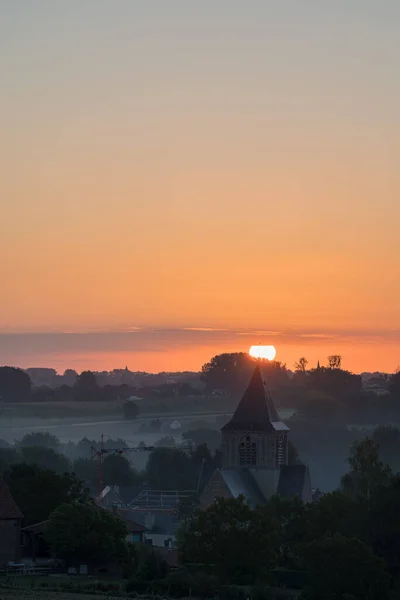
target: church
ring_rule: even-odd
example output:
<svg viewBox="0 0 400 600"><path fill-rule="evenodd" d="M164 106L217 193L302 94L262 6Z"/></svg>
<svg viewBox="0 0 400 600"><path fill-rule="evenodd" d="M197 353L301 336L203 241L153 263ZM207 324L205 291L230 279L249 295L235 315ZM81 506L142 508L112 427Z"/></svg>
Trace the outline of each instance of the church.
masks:
<svg viewBox="0 0 400 600"><path fill-rule="evenodd" d="M231 419L222 429L222 467L214 472L199 498L201 506L205 508L211 505L217 497L234 498L243 495L250 506L255 507L264 504L274 493L284 497L296 496L305 502L312 502L312 492L308 466L300 464L288 465L288 442L289 428L281 421L261 370L260 364L257 364L249 384Z"/></svg>

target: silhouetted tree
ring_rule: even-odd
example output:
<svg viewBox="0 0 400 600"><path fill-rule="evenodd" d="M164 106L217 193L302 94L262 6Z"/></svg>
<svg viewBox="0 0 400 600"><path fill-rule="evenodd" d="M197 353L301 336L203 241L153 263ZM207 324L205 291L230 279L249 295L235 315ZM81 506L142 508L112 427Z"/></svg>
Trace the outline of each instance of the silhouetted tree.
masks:
<svg viewBox="0 0 400 600"><path fill-rule="evenodd" d="M94 400L99 399L99 387L95 376L93 372L89 371L84 371L79 375L77 376L76 381L74 386L75 396L80 400Z"/></svg>
<svg viewBox="0 0 400 600"><path fill-rule="evenodd" d="M52 511L62 504L68 502L72 502L87 497L80 481L76 479L74 475L70 474L57 475L55 472L43 469L35 465L17 464L12 466L5 472L4 477L17 504L24 516L24 525L30 525L47 519Z"/></svg>
<svg viewBox="0 0 400 600"><path fill-rule="evenodd" d="M208 392L219 389L239 394L242 393L248 384L256 363L254 359L247 353L225 353L213 357L210 362L203 365L201 379L206 384ZM277 361L262 360L262 369L268 379L269 386L273 389L278 386L288 384L288 379L285 365Z"/></svg>
<svg viewBox="0 0 400 600"><path fill-rule="evenodd" d="M6 401L24 401L28 400L31 392L31 381L29 375L21 369L5 366L0 368L0 399Z"/></svg>
<svg viewBox="0 0 400 600"><path fill-rule="evenodd" d="M385 600L388 596L389 582L390 578L385 571L385 562L374 554L371 548L358 539L345 537L339 534L335 534L301 545L301 564L309 571L311 578L310 588L301 596L308 600L339 600L347 597L356 600L363 600L367 598L373 600Z"/></svg>
<svg viewBox="0 0 400 600"><path fill-rule="evenodd" d="M45 538L55 556L65 559L70 564L78 565L82 563L93 565L109 564L110 561L114 560L119 562L125 558L128 550L125 540L127 531L124 521L110 512L91 504L64 504L58 507L51 515Z"/></svg>
<svg viewBox="0 0 400 600"><path fill-rule="evenodd" d="M342 357L339 355L330 355L329 357L328 355L328 360L329 368L332 369L341 369L341 365Z"/></svg>
<svg viewBox="0 0 400 600"><path fill-rule="evenodd" d="M301 372L305 372L307 368L307 366L309 362L305 357L301 357L295 364L295 370Z"/></svg>
<svg viewBox="0 0 400 600"><path fill-rule="evenodd" d="M103 480L105 485L112 485L125 486L136 485L140 479L137 473L132 469L128 459L121 455L116 453L107 455L103 462Z"/></svg>
<svg viewBox="0 0 400 600"><path fill-rule="evenodd" d="M124 403L123 408L124 415L125 419L129 420L133 420L137 418L138 412L138 408L136 404L132 401L128 401Z"/></svg>
<svg viewBox="0 0 400 600"><path fill-rule="evenodd" d="M56 451L60 446L60 440L55 436L47 432L32 432L25 435L20 442L20 445L28 447L31 446L42 446L47 448L51 448Z"/></svg>

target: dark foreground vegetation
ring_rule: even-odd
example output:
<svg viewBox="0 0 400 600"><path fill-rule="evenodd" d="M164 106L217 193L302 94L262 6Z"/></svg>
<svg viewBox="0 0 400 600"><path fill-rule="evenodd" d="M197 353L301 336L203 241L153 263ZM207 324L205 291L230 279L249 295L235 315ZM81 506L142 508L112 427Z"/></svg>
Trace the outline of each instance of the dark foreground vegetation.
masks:
<svg viewBox="0 0 400 600"><path fill-rule="evenodd" d="M25 516L24 524L50 519L45 538L52 554L67 565L88 564L92 569L116 563L125 582L93 583L71 582L63 584L66 592L76 586L76 592L101 591L125 595L152 594L179 598L191 595L202 598L218 596L227 600L277 598L275 590L297 590L303 600L384 600L400 598L400 478L382 461L378 445L369 437L353 445L348 461L348 470L342 477L337 490L324 495L311 504L304 504L298 499L272 497L266 505L251 510L242 497L230 500L217 499L207 510L197 510L195 496L180 514L181 525L176 542L183 566L171 572L162 558L151 548L143 544L132 544L126 541L127 531L125 523L111 511L100 508L75 475L55 473L32 464L15 464L3 473L9 487ZM142 473L143 478L150 477L149 473ZM44 587L52 585L49 579Z"/></svg>

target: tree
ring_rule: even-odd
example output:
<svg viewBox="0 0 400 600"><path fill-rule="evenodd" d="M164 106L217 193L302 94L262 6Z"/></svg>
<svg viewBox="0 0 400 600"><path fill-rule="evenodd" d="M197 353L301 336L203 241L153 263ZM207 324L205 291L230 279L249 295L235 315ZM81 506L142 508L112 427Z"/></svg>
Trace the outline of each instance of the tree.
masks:
<svg viewBox="0 0 400 600"><path fill-rule="evenodd" d="M26 447L36 446L40 446L48 448L52 448L53 450L57 450L60 446L60 440L55 436L47 432L32 432L25 435L20 442L20 445Z"/></svg>
<svg viewBox="0 0 400 600"><path fill-rule="evenodd" d="M217 498L212 506L205 510L198 511L195 516L178 534L178 546L183 558L184 562L213 566L213 570L222 582L230 581L238 583L245 583L254 581L255 577L259 577L277 563L277 552L280 540L278 520L267 511L251 509L242 496L236 499L227 499Z"/></svg>
<svg viewBox="0 0 400 600"><path fill-rule="evenodd" d="M199 470L193 469L193 464L189 455L182 450L171 448L157 448L150 454L146 469L146 479L150 487L154 489L173 490L179 489L182 490L195 489L196 487L199 475Z"/></svg>
<svg viewBox="0 0 400 600"><path fill-rule="evenodd" d="M89 371L84 371L79 375L77 376L76 381L74 385L74 389L75 395L79 400L87 400L92 401L98 399L99 391L99 387L95 376L93 372Z"/></svg>
<svg viewBox="0 0 400 600"><path fill-rule="evenodd" d="M379 456L383 463L387 464L395 474L396 473L400 472L400 430L393 426L380 426L375 429L372 436L373 441L379 448Z"/></svg>
<svg viewBox="0 0 400 600"><path fill-rule="evenodd" d="M129 420L133 420L137 418L138 412L138 408L136 404L132 401L128 401L124 403L123 408L124 415L125 419Z"/></svg>
<svg viewBox="0 0 400 600"><path fill-rule="evenodd" d="M379 455L379 448L375 442L370 438L366 438L361 441L355 442L351 448L351 452L348 461L351 468L351 471L342 477L342 488L345 493L354 498L365 498L369 502L373 493L381 486L389 485L392 474L390 468L381 461Z"/></svg>
<svg viewBox="0 0 400 600"><path fill-rule="evenodd" d="M78 376L76 371L72 369L66 369L64 372L63 377L63 381L65 385L69 386L73 386L76 382L77 376Z"/></svg>
<svg viewBox="0 0 400 600"><path fill-rule="evenodd" d="M341 363L342 359L341 355L330 355L329 357L328 355L328 360L329 368L332 369L341 369Z"/></svg>
<svg viewBox="0 0 400 600"><path fill-rule="evenodd" d="M70 471L70 463L66 456L57 452L52 447L38 446L22 446L20 452L21 450L22 461L28 464L35 464L41 468L54 471L60 474L65 473Z"/></svg>
<svg viewBox="0 0 400 600"><path fill-rule="evenodd" d="M305 357L301 357L295 364L295 370L300 372L305 373L309 362Z"/></svg>
<svg viewBox="0 0 400 600"><path fill-rule="evenodd" d="M324 393L311 391L309 394L308 399L304 408L300 413L301 416L307 419L322 422L327 422L346 423L346 408L340 401Z"/></svg>
<svg viewBox="0 0 400 600"><path fill-rule="evenodd" d="M225 390L232 393L242 393L248 384L256 363L254 359L247 353L224 353L213 357L210 362L203 365L201 379L206 385L208 391L218 390ZM279 386L288 384L288 379L285 365L277 361L270 361L266 360L261 362L263 370L268 377L269 385L273 389Z"/></svg>
<svg viewBox="0 0 400 600"><path fill-rule="evenodd" d="M9 401L25 401L29 398L31 391L31 381L29 375L21 369L5 366L0 368L0 400Z"/></svg>
<svg viewBox="0 0 400 600"><path fill-rule="evenodd" d="M331 535L301 545L299 552L301 565L310 573L311 583L310 588L302 597L315 600L342 600L346 594L355 600L385 600L388 596L389 578L385 570L385 562L374 554L371 548L358 539L345 537L339 534Z"/></svg>
<svg viewBox="0 0 400 600"><path fill-rule="evenodd" d="M93 492L95 492L97 488L96 489L98 474L98 466L97 461L87 458L79 458L74 461L73 466L73 472L79 480L81 480L85 486L89 488Z"/></svg>
<svg viewBox="0 0 400 600"><path fill-rule="evenodd" d="M108 454L103 462L103 480L105 485L111 485L128 486L137 484L139 480L139 476L131 467L129 462L126 457L125 457L120 454Z"/></svg>
<svg viewBox="0 0 400 600"><path fill-rule="evenodd" d="M50 516L50 520L45 537L54 556L66 560L68 564L78 565L82 564L97 565L107 564L113 560L121 560L126 556L127 548L125 540L127 533L125 523L111 512L98 507L93 504L73 503L60 505Z"/></svg>
<svg viewBox="0 0 400 600"><path fill-rule="evenodd" d="M52 471L46 470L35 465L17 464L10 467L4 474L5 480L17 504L24 516L24 525L30 525L46 520L52 511L62 504L86 497L86 493L80 481L72 474L58 475Z"/></svg>

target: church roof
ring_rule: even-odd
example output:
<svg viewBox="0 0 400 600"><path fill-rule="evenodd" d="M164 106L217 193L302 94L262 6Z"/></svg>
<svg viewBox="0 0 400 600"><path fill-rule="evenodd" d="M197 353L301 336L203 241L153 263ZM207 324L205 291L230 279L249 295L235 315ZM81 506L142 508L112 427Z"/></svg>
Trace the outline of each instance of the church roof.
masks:
<svg viewBox="0 0 400 600"><path fill-rule="evenodd" d="M257 364L249 384L231 420L222 428L221 432L230 431L259 431L264 432L287 431L288 427L281 421L261 371L260 365Z"/></svg>
<svg viewBox="0 0 400 600"><path fill-rule="evenodd" d="M251 507L254 508L265 503L265 500L260 489L250 472L246 469L221 469L220 473L233 498L236 498L242 495Z"/></svg>
<svg viewBox="0 0 400 600"><path fill-rule="evenodd" d="M23 518L22 514L18 508L4 480L0 474L0 520L19 520Z"/></svg>
<svg viewBox="0 0 400 600"><path fill-rule="evenodd" d="M281 468L278 487L278 494L283 497L292 497L297 496L303 499L303 494L305 486L309 483L309 471L307 466L302 464L297 465L282 465ZM310 484L309 486L311 491Z"/></svg>

